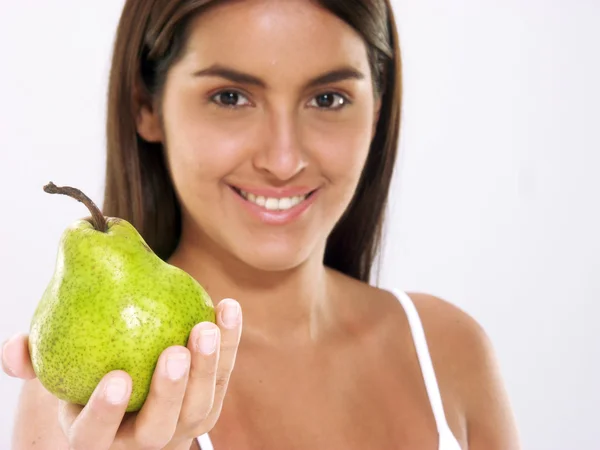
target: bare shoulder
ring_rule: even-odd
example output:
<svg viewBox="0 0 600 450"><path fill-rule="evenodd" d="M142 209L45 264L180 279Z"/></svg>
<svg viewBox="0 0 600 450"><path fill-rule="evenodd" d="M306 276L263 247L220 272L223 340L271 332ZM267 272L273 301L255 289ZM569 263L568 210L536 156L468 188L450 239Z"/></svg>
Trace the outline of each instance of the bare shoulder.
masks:
<svg viewBox="0 0 600 450"><path fill-rule="evenodd" d="M459 358L463 364L468 364L470 370L472 365L480 366L489 362L494 359L492 342L486 332L479 322L466 312L447 300L425 293L407 293L412 300L420 316L430 348L431 352L446 352L451 351L454 358Z"/></svg>
<svg viewBox="0 0 600 450"><path fill-rule="evenodd" d="M443 404L450 427L462 444L470 450L520 450L520 445L516 424L491 339L478 321L468 313L449 301L426 293L407 293L419 314L441 393ZM401 339L400 351L412 342L408 319L397 297L397 293L343 277L338 277L339 285L343 287L343 302L353 299L352 306L358 317L369 317L373 325L388 341ZM408 351L415 358L415 351Z"/></svg>
<svg viewBox="0 0 600 450"><path fill-rule="evenodd" d="M453 399L463 415L468 437L469 449L474 450L484 449L488 450L501 449L506 450L519 449L519 439L515 420L491 339L478 321L462 309L448 301L425 293L408 293L419 313L442 394Z"/></svg>

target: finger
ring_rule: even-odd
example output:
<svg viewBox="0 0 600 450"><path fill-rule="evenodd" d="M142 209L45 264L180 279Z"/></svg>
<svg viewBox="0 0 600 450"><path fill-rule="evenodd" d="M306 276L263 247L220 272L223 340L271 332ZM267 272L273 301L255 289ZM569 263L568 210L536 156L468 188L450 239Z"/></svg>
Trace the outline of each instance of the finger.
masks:
<svg viewBox="0 0 600 450"><path fill-rule="evenodd" d="M184 346L174 346L166 349L160 356L151 382L149 394L136 419L134 426L134 439L136 444L143 448L161 448L167 445L173 436L176 429L186 389L190 365L190 351Z"/></svg>
<svg viewBox="0 0 600 450"><path fill-rule="evenodd" d="M187 435L191 433L195 435L199 434L203 423L213 408L214 401L217 364L219 357L219 346L221 334L218 326L210 322L204 322L195 326L191 331L188 346L192 356L190 374L178 425L180 430Z"/></svg>
<svg viewBox="0 0 600 450"><path fill-rule="evenodd" d="M92 450L107 450L111 447L124 416L131 393L132 384L131 379L125 371L113 371L106 375L99 383L85 407L60 401L59 420L64 433L68 438L71 450L87 449Z"/></svg>
<svg viewBox="0 0 600 450"><path fill-rule="evenodd" d="M29 342L27 334L17 334L5 342L2 347L2 367L5 373L12 377L24 379L32 379L37 377L33 369L30 358L29 347L28 349Z"/></svg>
<svg viewBox="0 0 600 450"><path fill-rule="evenodd" d="M230 378L236 361L237 352L241 337L242 325L242 312L239 303L233 299L224 299L219 304L217 308L217 323L221 329L221 339L215 385L214 405L207 421L211 427L215 424L222 410L222 405L229 383Z"/></svg>

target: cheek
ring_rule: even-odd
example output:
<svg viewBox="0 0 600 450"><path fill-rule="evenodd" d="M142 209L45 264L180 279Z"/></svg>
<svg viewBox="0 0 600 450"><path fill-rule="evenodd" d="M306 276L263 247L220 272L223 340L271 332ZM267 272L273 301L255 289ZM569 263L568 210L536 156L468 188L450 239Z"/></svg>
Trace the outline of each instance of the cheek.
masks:
<svg viewBox="0 0 600 450"><path fill-rule="evenodd" d="M371 120L367 113L363 110L354 117L333 126L327 127L314 136L314 147L319 149L318 154L319 164L324 176L328 178L331 183L347 189L354 189L357 183L368 155L371 138Z"/></svg>
<svg viewBox="0 0 600 450"><path fill-rule="evenodd" d="M244 144L253 140L252 130L245 129L229 121L218 121L200 114L188 114L177 112L172 112L170 117L169 124L165 124L169 163L176 183L188 186L205 185L209 183L216 187L215 182L233 171L242 164L246 158Z"/></svg>

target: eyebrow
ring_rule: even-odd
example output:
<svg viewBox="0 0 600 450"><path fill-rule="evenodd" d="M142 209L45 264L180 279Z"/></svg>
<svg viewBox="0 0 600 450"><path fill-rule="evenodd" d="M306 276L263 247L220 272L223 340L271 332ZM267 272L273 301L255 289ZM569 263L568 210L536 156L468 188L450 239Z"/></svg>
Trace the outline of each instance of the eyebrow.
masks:
<svg viewBox="0 0 600 450"><path fill-rule="evenodd" d="M193 76L198 77L220 77L236 83L252 85L263 88L267 88L267 83L258 77L218 64L216 64L205 69L194 72ZM333 70L309 80L305 87L312 88L328 84L352 79L361 80L365 78L365 74L354 68L349 66L345 66Z"/></svg>

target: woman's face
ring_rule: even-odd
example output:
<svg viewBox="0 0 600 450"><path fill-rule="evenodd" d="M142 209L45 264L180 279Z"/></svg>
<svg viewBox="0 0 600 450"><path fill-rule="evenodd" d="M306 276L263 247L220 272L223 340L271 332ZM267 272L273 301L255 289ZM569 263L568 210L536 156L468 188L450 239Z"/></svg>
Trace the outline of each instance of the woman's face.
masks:
<svg viewBox="0 0 600 450"><path fill-rule="evenodd" d="M171 69L164 89L161 122L146 112L140 122L140 133L150 140L161 140L165 145L174 185L182 206L184 234L198 240L203 248L227 253L249 265L262 270L284 270L297 266L312 256L321 258L328 235L347 207L354 193L367 156L377 117L377 108L365 45L358 34L337 17L306 0L267 1L249 0L241 2L226 2L210 9L193 23L184 55Z"/></svg>

